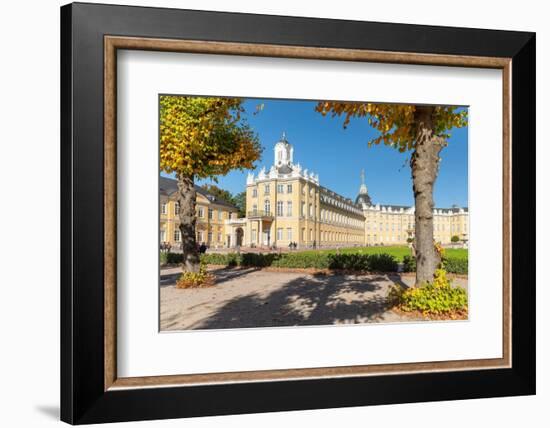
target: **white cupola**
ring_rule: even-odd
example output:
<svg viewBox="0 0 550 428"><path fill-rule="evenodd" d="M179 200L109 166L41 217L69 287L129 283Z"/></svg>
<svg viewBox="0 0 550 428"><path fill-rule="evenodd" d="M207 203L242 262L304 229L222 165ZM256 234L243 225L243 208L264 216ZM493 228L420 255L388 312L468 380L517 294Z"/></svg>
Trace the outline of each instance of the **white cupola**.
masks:
<svg viewBox="0 0 550 428"><path fill-rule="evenodd" d="M290 167L293 162L293 148L286 139L284 131L281 138L275 145L274 150L274 165L278 168L285 166Z"/></svg>

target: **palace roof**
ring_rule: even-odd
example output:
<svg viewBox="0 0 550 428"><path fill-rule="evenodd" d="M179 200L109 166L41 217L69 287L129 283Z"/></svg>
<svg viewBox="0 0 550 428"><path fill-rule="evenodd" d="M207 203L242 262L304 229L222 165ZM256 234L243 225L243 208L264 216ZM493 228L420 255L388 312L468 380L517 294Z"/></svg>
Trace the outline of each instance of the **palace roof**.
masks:
<svg viewBox="0 0 550 428"><path fill-rule="evenodd" d="M159 192L160 194L168 197L176 193L177 189L177 180L161 176L160 175L159 184ZM238 208L232 204L223 199L216 196L207 191L203 188L197 185L194 186L196 192L200 194L206 198L212 203L234 209L234 210L238 210Z"/></svg>

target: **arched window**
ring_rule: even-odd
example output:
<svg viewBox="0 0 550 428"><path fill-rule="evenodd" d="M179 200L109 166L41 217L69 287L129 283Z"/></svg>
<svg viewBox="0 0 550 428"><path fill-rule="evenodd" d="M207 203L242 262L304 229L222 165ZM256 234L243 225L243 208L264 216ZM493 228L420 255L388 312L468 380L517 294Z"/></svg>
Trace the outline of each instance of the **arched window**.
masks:
<svg viewBox="0 0 550 428"><path fill-rule="evenodd" d="M266 199L264 203L264 210L267 215L270 213L270 200L268 199Z"/></svg>

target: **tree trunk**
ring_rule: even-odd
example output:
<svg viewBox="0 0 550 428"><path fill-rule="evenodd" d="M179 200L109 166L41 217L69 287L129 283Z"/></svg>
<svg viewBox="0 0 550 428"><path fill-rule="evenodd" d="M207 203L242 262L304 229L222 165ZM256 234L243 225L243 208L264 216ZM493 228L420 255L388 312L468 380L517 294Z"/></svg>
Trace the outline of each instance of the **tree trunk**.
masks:
<svg viewBox="0 0 550 428"><path fill-rule="evenodd" d="M415 120L417 136L416 147L411 158L411 166L413 182L413 188L415 199L415 238L416 266L416 286L432 280L436 269L441 260L434 246L433 211L434 207L433 196L433 187L438 174L439 154L443 146L441 138L434 135L433 113L435 107L427 106L417 106L415 112Z"/></svg>
<svg viewBox="0 0 550 428"><path fill-rule="evenodd" d="M180 224L179 228L181 233L181 247L183 255L183 267L184 271L195 272L199 272L200 262L195 236L196 218L195 212L196 206L196 192L194 186L194 180L193 176L186 176L178 175L178 190L177 201L179 204L179 216Z"/></svg>

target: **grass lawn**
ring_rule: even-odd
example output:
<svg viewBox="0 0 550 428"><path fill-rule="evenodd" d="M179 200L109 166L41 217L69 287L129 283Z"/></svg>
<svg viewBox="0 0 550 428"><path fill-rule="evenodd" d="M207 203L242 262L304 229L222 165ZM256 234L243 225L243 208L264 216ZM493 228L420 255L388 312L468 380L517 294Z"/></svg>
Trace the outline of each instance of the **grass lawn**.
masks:
<svg viewBox="0 0 550 428"><path fill-rule="evenodd" d="M370 247L362 247L342 248L338 251L342 254L351 254L355 253L364 254L388 254L394 256L398 261L402 261L404 256L411 255L411 250L406 246L374 246ZM468 257L468 249L445 249L446 256L454 258L467 259ZM300 251L300 253L335 253L339 250L333 249L321 250L312 250Z"/></svg>

